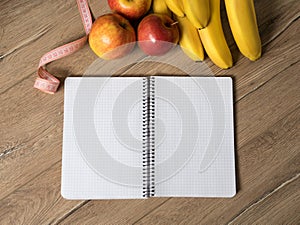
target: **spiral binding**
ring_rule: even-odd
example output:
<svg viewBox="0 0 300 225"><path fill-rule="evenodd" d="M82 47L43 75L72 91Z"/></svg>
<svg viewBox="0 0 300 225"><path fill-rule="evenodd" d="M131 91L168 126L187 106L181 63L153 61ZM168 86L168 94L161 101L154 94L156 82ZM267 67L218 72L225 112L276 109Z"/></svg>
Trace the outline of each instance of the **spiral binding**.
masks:
<svg viewBox="0 0 300 225"><path fill-rule="evenodd" d="M155 195L155 87L154 89L155 83L155 77L146 78L146 76L143 80L143 98L142 102L143 106L143 197L151 197Z"/></svg>

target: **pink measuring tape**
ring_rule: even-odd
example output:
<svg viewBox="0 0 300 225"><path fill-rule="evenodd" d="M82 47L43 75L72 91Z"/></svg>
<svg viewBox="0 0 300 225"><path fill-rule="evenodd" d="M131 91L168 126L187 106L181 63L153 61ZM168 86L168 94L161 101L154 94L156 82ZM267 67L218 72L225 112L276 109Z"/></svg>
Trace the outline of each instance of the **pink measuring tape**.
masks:
<svg viewBox="0 0 300 225"><path fill-rule="evenodd" d="M46 93L53 94L56 92L59 86L60 82L56 77L51 74L45 69L45 65L51 62L69 55L75 52L84 46L87 41L87 37L90 32L92 24L92 18L91 14L87 0L77 0L78 7L84 27L86 35L83 37L77 40L56 48L42 56L42 57L39 63L38 70L37 75L38 73L38 78L35 80L34 87Z"/></svg>

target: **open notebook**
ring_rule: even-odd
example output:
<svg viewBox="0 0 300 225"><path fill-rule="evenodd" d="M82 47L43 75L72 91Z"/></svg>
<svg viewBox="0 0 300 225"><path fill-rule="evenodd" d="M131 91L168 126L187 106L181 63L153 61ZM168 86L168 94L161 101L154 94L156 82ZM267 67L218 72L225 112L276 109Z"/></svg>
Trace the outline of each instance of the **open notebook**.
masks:
<svg viewBox="0 0 300 225"><path fill-rule="evenodd" d="M236 194L235 176L232 79L227 77L186 77L157 76L153 77L115 77L111 78L99 77L70 77L65 80L65 95L64 118L62 173L61 195L68 199L122 199L173 196L184 197L232 197Z"/></svg>

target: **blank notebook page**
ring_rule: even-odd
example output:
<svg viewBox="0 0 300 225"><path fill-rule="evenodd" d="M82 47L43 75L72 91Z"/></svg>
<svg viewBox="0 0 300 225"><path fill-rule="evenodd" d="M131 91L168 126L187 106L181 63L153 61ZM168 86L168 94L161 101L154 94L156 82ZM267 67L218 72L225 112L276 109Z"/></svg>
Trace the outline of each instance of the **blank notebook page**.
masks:
<svg viewBox="0 0 300 225"><path fill-rule="evenodd" d="M155 171L155 196L175 196L208 197L231 197L236 194L235 179L234 154L233 113L232 78L198 77L165 77L155 77Z"/></svg>
<svg viewBox="0 0 300 225"><path fill-rule="evenodd" d="M120 78L114 79L85 77L81 78L66 78L65 85L64 131L63 143L62 181L61 194L68 199L102 199L125 198L141 198L143 194L142 159L142 108L143 86L143 78Z"/></svg>

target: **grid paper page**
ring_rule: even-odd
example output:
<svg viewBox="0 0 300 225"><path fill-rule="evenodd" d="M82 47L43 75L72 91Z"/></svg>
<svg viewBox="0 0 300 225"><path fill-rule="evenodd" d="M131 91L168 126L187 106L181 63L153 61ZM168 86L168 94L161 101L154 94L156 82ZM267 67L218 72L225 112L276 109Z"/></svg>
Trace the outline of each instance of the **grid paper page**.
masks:
<svg viewBox="0 0 300 225"><path fill-rule="evenodd" d="M142 100L143 78L116 78L84 77L85 78L74 77L66 78L65 85L64 131L63 139L62 180L61 193L64 198L71 199L107 199L142 198Z"/></svg>
<svg viewBox="0 0 300 225"><path fill-rule="evenodd" d="M164 196L183 197L231 197L235 195L236 191L235 182L233 113L232 78L216 77L169 77L155 77L155 142L156 147L155 152L155 196L160 197Z"/></svg>

